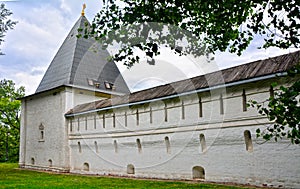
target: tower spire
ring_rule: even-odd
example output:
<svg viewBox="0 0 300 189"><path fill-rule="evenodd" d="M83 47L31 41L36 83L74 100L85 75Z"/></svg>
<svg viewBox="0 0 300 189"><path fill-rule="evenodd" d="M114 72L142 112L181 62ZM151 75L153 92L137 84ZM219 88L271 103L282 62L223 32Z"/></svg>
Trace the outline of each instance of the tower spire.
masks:
<svg viewBox="0 0 300 189"><path fill-rule="evenodd" d="M81 15L84 16L85 14L85 10L86 6L85 2L82 7L82 10Z"/></svg>

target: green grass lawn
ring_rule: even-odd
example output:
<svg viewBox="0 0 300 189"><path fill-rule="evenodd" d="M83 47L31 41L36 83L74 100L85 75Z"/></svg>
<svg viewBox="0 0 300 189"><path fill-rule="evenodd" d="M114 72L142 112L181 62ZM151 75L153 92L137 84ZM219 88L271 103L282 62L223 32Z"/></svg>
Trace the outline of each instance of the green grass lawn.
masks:
<svg viewBox="0 0 300 189"><path fill-rule="evenodd" d="M220 189L239 188L239 187L219 185L212 184L180 182L164 181L145 180L135 179L119 178L103 177L83 176L79 175L59 174L40 172L25 170L15 169L18 167L17 164L7 163L0 163L0 188L164 188L209 188Z"/></svg>

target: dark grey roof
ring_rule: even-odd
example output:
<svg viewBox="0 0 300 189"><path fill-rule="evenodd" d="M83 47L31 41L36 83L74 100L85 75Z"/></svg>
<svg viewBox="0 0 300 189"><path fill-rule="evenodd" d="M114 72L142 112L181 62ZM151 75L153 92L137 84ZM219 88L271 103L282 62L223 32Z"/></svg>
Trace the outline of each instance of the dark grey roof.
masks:
<svg viewBox="0 0 300 189"><path fill-rule="evenodd" d="M80 114L86 112L96 111L107 108L115 106L119 106L125 104L132 104L149 100L163 98L169 98L169 97L190 92L197 92L197 90L209 88L222 85L227 84L237 83L244 80L249 80L256 78L271 78L269 76L280 73L285 72L290 69L295 65L299 64L300 58L300 51L296 52L271 58L265 60L261 60L242 65L211 73L204 75L198 76L190 79L179 81L172 83L140 91L127 95L110 99L101 100L94 102L79 105L75 107L65 114L70 117L73 114Z"/></svg>
<svg viewBox="0 0 300 189"><path fill-rule="evenodd" d="M107 89L104 83L107 82L113 84L115 93L116 92L128 94L130 91L127 85L114 62L108 62L109 53L105 50L102 50L99 43L92 39L78 38L77 36L79 28L84 28L86 24L90 25L85 16L81 16L71 30L55 56L45 74L36 91L38 93L59 87L59 86L68 85L87 87L92 90L96 87L89 85L88 80L91 80L95 83L100 83L98 90L106 90L109 94L112 89Z"/></svg>

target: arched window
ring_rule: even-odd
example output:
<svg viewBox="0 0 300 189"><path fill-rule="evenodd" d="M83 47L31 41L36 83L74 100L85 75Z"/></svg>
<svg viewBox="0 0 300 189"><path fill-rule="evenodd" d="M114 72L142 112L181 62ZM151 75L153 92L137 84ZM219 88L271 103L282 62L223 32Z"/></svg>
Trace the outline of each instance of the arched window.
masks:
<svg viewBox="0 0 300 189"><path fill-rule="evenodd" d="M200 138L201 151L204 152L206 152L207 148L206 146L206 142L204 134L200 134L199 138Z"/></svg>
<svg viewBox="0 0 300 189"><path fill-rule="evenodd" d="M52 167L53 162L52 161L50 158L48 161L48 166L51 167Z"/></svg>
<svg viewBox="0 0 300 189"><path fill-rule="evenodd" d="M34 165L35 165L35 160L32 156L31 160L31 164Z"/></svg>
<svg viewBox="0 0 300 189"><path fill-rule="evenodd" d="M171 149L169 137L166 136L165 139L166 151L167 153L171 153Z"/></svg>
<svg viewBox="0 0 300 189"><path fill-rule="evenodd" d="M253 146L251 136L251 132L249 130L245 130L244 133L244 137L246 146L246 150L249 152L252 152L253 150Z"/></svg>
<svg viewBox="0 0 300 189"><path fill-rule="evenodd" d="M142 147L140 139L137 139L136 142L137 142L138 152L141 153L142 151Z"/></svg>
<svg viewBox="0 0 300 189"><path fill-rule="evenodd" d="M194 179L205 179L205 171L203 167L199 166L194 166L192 169L193 180Z"/></svg>
<svg viewBox="0 0 300 189"><path fill-rule="evenodd" d="M83 165L83 170L85 171L89 171L90 168L88 163L85 162Z"/></svg>
<svg viewBox="0 0 300 189"><path fill-rule="evenodd" d="M132 164L128 164L130 165L127 165L127 174L135 174L135 169L133 165Z"/></svg>

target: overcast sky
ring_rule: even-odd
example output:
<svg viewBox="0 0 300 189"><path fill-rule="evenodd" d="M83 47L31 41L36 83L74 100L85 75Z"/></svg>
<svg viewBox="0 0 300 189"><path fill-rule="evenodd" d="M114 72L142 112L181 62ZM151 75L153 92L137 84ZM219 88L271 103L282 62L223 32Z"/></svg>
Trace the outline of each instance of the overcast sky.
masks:
<svg viewBox="0 0 300 189"><path fill-rule="evenodd" d="M1 46L2 52L6 54L0 57L0 79L11 79L19 86L25 86L27 95L34 93L46 70L68 33L80 16L83 2L87 4L86 13L86 17L91 21L96 13L100 10L102 1L98 0L54 0L48 1L36 0L0 1L0 3L4 2L7 8L14 12L12 19L18 21L18 23L14 30L10 31L5 38L5 43ZM132 91L175 80L184 79L198 75L208 70L203 64L203 59L184 58L173 55L167 50L163 50L162 56L156 58L156 66L151 66L144 63L138 65L129 70L122 65L118 65L127 83ZM296 49L281 50L273 48L266 50L256 50L255 45L261 41L258 37L241 57L227 53L216 53L216 65L210 64L211 70L221 69L227 67L260 59L263 59L290 52Z"/></svg>

